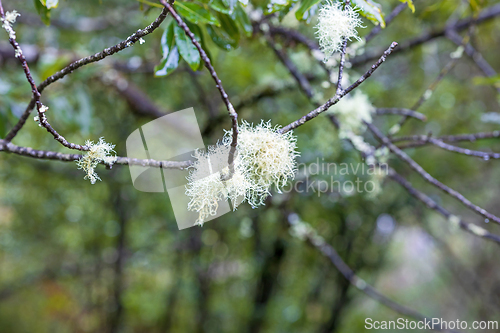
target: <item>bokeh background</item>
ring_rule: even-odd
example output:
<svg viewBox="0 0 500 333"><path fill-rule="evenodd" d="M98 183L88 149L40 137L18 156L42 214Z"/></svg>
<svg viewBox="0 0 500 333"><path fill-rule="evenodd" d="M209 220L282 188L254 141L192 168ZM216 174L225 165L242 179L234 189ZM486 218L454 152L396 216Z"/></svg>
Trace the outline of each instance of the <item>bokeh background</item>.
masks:
<svg viewBox="0 0 500 333"><path fill-rule="evenodd" d="M500 288L498 245L453 228L440 215L425 208L396 183L382 178L380 192L374 194L349 192L274 194L264 207L253 209L246 205L201 227L178 231L167 193L142 193L133 188L128 167L118 165L109 170L100 165L97 171L103 181L91 186L74 162L43 161L1 152L0 157L0 332L364 332L365 319L394 320L403 316L369 298L348 283L321 253L290 233L288 219L298 219L313 226L357 274L391 299L429 316L452 320L499 320ZM162 60L160 37L172 18L167 18L161 27L139 44L103 61L82 68L46 89L41 100L50 108L51 124L71 142L104 139L115 144L118 156L126 156L125 141L129 134L158 115L194 106L206 145L215 144L230 127L230 119L206 69L193 72L184 60L168 77L154 77L154 67ZM22 15L14 26L37 83L74 60L103 50L152 22L161 10L132 0L61 1L51 12L51 26L43 24L32 1L3 1L6 10L17 9ZM215 67L242 119L256 123L267 119L278 125L286 125L314 108L260 35L241 36L238 47L224 52L203 32ZM427 116L427 123L411 120L400 133L441 135L486 132L500 129L500 110L494 80L486 81L471 59L464 55L419 110ZM412 107L449 60L457 46L445 38L435 38L422 45L392 56L360 88L376 107ZM434 147L407 149L407 153L435 177L493 213L500 214L498 163L446 152ZM401 42L445 26L450 17L462 18L494 5L497 1L421 1L415 1L416 13L406 9L366 47L367 52L385 49L393 41ZM327 117L321 116L295 130L301 164L315 162L364 164L358 153L339 137ZM5 33L0 33L0 136L12 127L30 100L30 88L17 61L12 56ZM456 215L499 234L499 227L468 211L455 200L433 188L393 156L388 163L419 188ZM277 37L278 42L302 72L312 79L314 89L326 100L335 93L320 65L304 46ZM500 18L478 23L470 42L495 69L500 69ZM38 149L69 152L30 119L13 143ZM281 23L314 39L315 16L308 22L298 22L292 12ZM460 145L481 151L500 151L498 138ZM374 123L386 132L400 118L394 116L375 116ZM363 74L369 63L346 69L350 79ZM386 16L400 2L385 0L379 1ZM368 174L333 175L340 180L370 179ZM366 35L374 25L368 20L359 35ZM330 175L314 175L310 178L330 180ZM267 8L265 2L255 2L253 6Z"/></svg>

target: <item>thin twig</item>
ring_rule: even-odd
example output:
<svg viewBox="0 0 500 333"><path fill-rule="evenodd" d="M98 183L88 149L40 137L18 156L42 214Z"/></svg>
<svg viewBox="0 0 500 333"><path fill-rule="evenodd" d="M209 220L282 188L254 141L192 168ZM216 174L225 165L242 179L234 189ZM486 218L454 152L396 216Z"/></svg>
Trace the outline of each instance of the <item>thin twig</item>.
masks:
<svg viewBox="0 0 500 333"><path fill-rule="evenodd" d="M269 24L269 32L272 36L276 35L280 35L288 39L304 45L311 50L319 50L319 46L315 40L310 39L306 36L295 30L280 26L276 26ZM260 22L256 22L257 24Z"/></svg>
<svg viewBox="0 0 500 333"><path fill-rule="evenodd" d="M407 2L403 2L394 8L394 9L385 19L386 28L406 7L407 9ZM382 28L380 24L379 24L372 29L369 34L368 34L363 38L365 39L365 43L367 43L373 39L376 35L382 31Z"/></svg>
<svg viewBox="0 0 500 333"><path fill-rule="evenodd" d="M9 32L9 42L15 50L15 54L16 58L20 61L22 67L26 78L31 87L34 103L37 109L38 113L38 121L41 126L45 128L48 132L52 134L54 138L64 146L71 149L82 150L88 150L89 147L76 144L69 142L52 127L48 121L45 113L47 109L41 102L41 95L38 89L32 76L28 65L21 48L15 38L15 34L12 38L13 31L11 27L12 34ZM5 15L3 7L0 1L0 17L5 21Z"/></svg>
<svg viewBox="0 0 500 333"><path fill-rule="evenodd" d="M421 113L410 109L400 108L378 108L375 110L375 114L380 115L389 115L387 114L396 115L401 115L415 118L422 121L426 121L427 117Z"/></svg>
<svg viewBox="0 0 500 333"><path fill-rule="evenodd" d="M452 214L438 204L428 196L414 188L409 181L408 181L401 175L397 174L395 170L386 164L382 164L377 161L372 167L375 166L379 167L386 171L388 176L400 184L412 195L424 203L429 208L435 210L442 215L447 218L449 223L455 225L472 234L500 244L500 236L493 234L482 228L474 224L468 223L463 221L458 217ZM331 117L330 119L335 127L338 128L339 126L335 118ZM366 158L365 152L359 151L362 157ZM352 146L356 149L356 146L349 139L345 139L350 142ZM375 147L370 147L373 152Z"/></svg>
<svg viewBox="0 0 500 333"><path fill-rule="evenodd" d="M349 282L353 286L371 298L398 313L420 320L430 319L416 311L408 308L395 302L382 294L357 275L354 272L343 260L332 245L326 242L316 231L310 224L300 225L304 223L292 218L290 213L287 219L288 223L292 230L299 230L299 237L304 238L313 247L326 257L335 267Z"/></svg>
<svg viewBox="0 0 500 333"><path fill-rule="evenodd" d="M68 74L81 67L101 60L118 52L121 51L137 42L141 38L151 33L159 27L166 17L168 12L165 8L156 19L150 25L143 29L139 29L125 40L115 45L93 55L78 60L73 62L58 72L48 78L38 85L39 94L48 86L64 77ZM18 122L9 132L4 139L9 142L14 138L25 123L29 116L32 110L35 106L36 100L33 98L23 113Z"/></svg>
<svg viewBox="0 0 500 333"><path fill-rule="evenodd" d="M484 132L468 134L454 135L447 135L438 137L437 139L444 142L460 142L465 141L474 142L477 140L489 139L496 138L500 138L500 131L495 131L491 132ZM391 142L414 141L409 143L403 144L398 146L399 149L406 149L410 148L421 147L430 144L429 139L430 135L415 135L411 136L404 136L396 137L391 139Z"/></svg>
<svg viewBox="0 0 500 333"><path fill-rule="evenodd" d="M332 106L338 102L341 98L349 93L356 88L363 82L372 75L375 70L379 67L394 50L398 44L395 42L393 42L390 47L386 50L376 63L362 76L354 83L346 89L339 95L335 95L334 97L330 99L324 104L320 106L306 115L284 127L281 129L281 133L285 133L298 127L302 125L308 121L316 117L323 112L327 110Z"/></svg>
<svg viewBox="0 0 500 333"><path fill-rule="evenodd" d="M337 96L341 94L343 89L342 88L342 79L345 62L347 45L348 39L344 38L341 51L340 54L340 58L338 74L336 93ZM344 11L349 5L350 7L350 0L346 0L344 6Z"/></svg>
<svg viewBox="0 0 500 333"><path fill-rule="evenodd" d="M491 233L481 227L471 223L464 222L458 217L452 214L444 208L438 204L428 196L413 187L411 183L402 176L394 171L395 170L389 167L388 175L391 179L395 181L405 188L410 194L422 202L429 208L434 210L443 216L453 225L457 226L466 231L472 234L494 242L500 245L500 236Z"/></svg>
<svg viewBox="0 0 500 333"><path fill-rule="evenodd" d="M435 79L421 95L415 104L410 108L413 110L418 110L425 101L427 101L447 74L452 70L458 61L459 57L452 57L442 69L439 74ZM398 128L397 126L398 131L406 122L410 118L406 114L398 123ZM461 45L458 47L462 47L469 41L471 31L468 35L462 39ZM392 133L389 133L389 139L392 135Z"/></svg>
<svg viewBox="0 0 500 333"><path fill-rule="evenodd" d="M500 224L500 218L480 207L474 204L458 192L445 185L434 178L417 163L412 159L403 151L393 144L388 137L384 136L382 132L377 127L370 123L364 122L367 127L381 143L388 147L393 153L406 163L419 174L428 182L458 200L468 208L486 218L494 221Z"/></svg>
<svg viewBox="0 0 500 333"><path fill-rule="evenodd" d="M440 37L445 37L447 30L461 31L468 28L474 21L474 17L471 17L460 20L451 26L445 26L444 28L423 34L415 38L405 42L400 43L400 47L393 53L398 53L412 49L412 48L423 44L433 39ZM500 15L500 4L496 4L483 10L477 17L476 23L483 23ZM362 55L356 57L351 60L350 61L353 67L362 65L376 59L380 53L380 51L376 51L374 52L368 52Z"/></svg>
<svg viewBox="0 0 500 333"><path fill-rule="evenodd" d="M484 58L481 53L474 49L474 47L470 43L466 43L464 47L465 52L474 62L479 69L483 72L485 76L490 77L496 76L498 74L495 70ZM447 38L458 46L462 45L463 38L454 30L449 30L446 34ZM494 86L498 93L500 93L500 87Z"/></svg>
<svg viewBox="0 0 500 333"><path fill-rule="evenodd" d="M458 147L448 144L440 140L435 138L430 137L426 139L430 143L436 146L449 151L452 152L469 156L479 157L485 160L492 159L500 159L500 153L485 152Z"/></svg>
<svg viewBox="0 0 500 333"><path fill-rule="evenodd" d="M309 99L313 99L314 93L310 84L306 77L302 74L291 60L282 49L278 49L278 47L271 38L270 36L267 36L267 42L269 46L274 52L278 58L291 74L299 85L300 88Z"/></svg>
<svg viewBox="0 0 500 333"><path fill-rule="evenodd" d="M83 156L80 154L66 154L52 151L36 150L32 148L18 146L4 140L0 140L0 151L38 159L56 160L66 162L78 161ZM193 163L190 161L183 161L179 162L175 161L159 161L151 159L139 159L123 157L117 157L116 161L112 164L127 165L136 165L146 167L151 167L171 169L186 169ZM99 164L107 165L106 163L102 162Z"/></svg>
<svg viewBox="0 0 500 333"><path fill-rule="evenodd" d="M234 172L234 159L237 145L238 127L238 115L229 99L228 95L222 85L222 83L217 74L208 56L199 43L195 36L177 13L170 3L164 0L160 0L161 4L168 10L180 28L184 30L184 31L198 51L202 60L215 82L216 86L220 93L221 97L225 104L232 121L232 137L231 148L229 154L228 161L230 173L224 177L226 180L230 178Z"/></svg>
<svg viewBox="0 0 500 333"><path fill-rule="evenodd" d="M347 46L347 40L346 38L343 42L342 49L340 53L340 58L338 76L336 94L338 97L342 92L342 79L345 62L345 58Z"/></svg>

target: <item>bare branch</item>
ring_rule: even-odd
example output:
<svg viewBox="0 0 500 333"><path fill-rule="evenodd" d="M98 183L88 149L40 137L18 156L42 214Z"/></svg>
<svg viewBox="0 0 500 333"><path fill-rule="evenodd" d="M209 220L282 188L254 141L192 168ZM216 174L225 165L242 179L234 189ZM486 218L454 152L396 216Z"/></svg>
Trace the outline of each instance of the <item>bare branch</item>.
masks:
<svg viewBox="0 0 500 333"><path fill-rule="evenodd" d="M118 52L121 51L137 42L140 38L149 34L159 27L164 20L168 12L164 9L158 17L150 25L143 29L139 29L125 40L117 44L91 56L86 57L73 62L58 72L48 78L38 85L38 92L40 93L48 86L64 77L68 74L81 67L101 60ZM36 102L35 98L33 98L15 126L10 131L6 136L5 139L8 143L14 138L25 123L29 116L31 111L35 106Z"/></svg>
<svg viewBox="0 0 500 333"><path fill-rule="evenodd" d="M394 9L385 19L385 21L386 27L408 6L406 2L402 2L397 6ZM371 40L379 33L383 30L382 29L381 25L377 25L371 30L369 34L364 37L365 41L365 43L367 43Z"/></svg>
<svg viewBox="0 0 500 333"><path fill-rule="evenodd" d="M307 242L327 258L344 277L356 288L371 298L393 310L398 313L420 320L429 319L425 316L415 311L397 303L382 294L354 273L354 272L343 260L332 245L328 244L310 225L307 225L307 230L303 233L301 232L300 236L304 237ZM292 218L290 213L287 220L291 228L298 227L301 229L305 229L298 225L300 222L293 218Z"/></svg>
<svg viewBox="0 0 500 333"><path fill-rule="evenodd" d="M470 43L466 43L464 47L465 52L474 62L479 69L483 72L485 76L490 77L496 76L498 74L495 70L484 58L481 53L474 49L474 47ZM446 32L446 37L458 46L462 45L463 38L454 30L450 30ZM496 91L500 93L500 87L495 87Z"/></svg>
<svg viewBox="0 0 500 333"><path fill-rule="evenodd" d="M427 117L421 113L414 111L410 109L400 108L378 108L375 110L375 114L380 115L401 115L415 118L422 121L427 121Z"/></svg>
<svg viewBox="0 0 500 333"><path fill-rule="evenodd" d="M409 181L408 181L402 176L395 172L395 170L389 167L388 174L390 178L398 183L402 186L413 196L425 204L429 208L434 210L443 216L453 225L453 223L457 223L460 228L472 234L494 242L500 245L500 236L491 233L481 227L477 226L477 225L465 222L456 216L447 211L446 209L439 205L433 200L430 197L414 188Z"/></svg>
<svg viewBox="0 0 500 333"><path fill-rule="evenodd" d="M269 32L272 36L276 35L280 35L284 37L289 40L292 40L299 43L304 45L311 50L319 50L319 45L314 40L310 39L306 36L295 30L284 27L279 26L275 26L269 23Z"/></svg>
<svg viewBox="0 0 500 333"><path fill-rule="evenodd" d="M340 53L340 57L338 75L336 94L336 95L340 95L342 92L342 79L345 62L346 53L347 45L348 40L345 37L343 43ZM344 11L347 6L350 6L350 0L345 0Z"/></svg>
<svg viewBox="0 0 500 333"><path fill-rule="evenodd" d="M270 37L268 37L267 42L270 47L274 52L278 58L282 63L285 66L295 79L299 85L300 88L309 99L313 99L314 93L310 84L306 77L301 73L295 65L286 54L283 50L277 48L278 47Z"/></svg>
<svg viewBox="0 0 500 333"><path fill-rule="evenodd" d="M436 146L454 153L462 154L481 158L485 160L491 159L500 159L500 153L495 153L478 151L454 146L443 142L441 140L430 137L428 137L427 140L430 143Z"/></svg>
<svg viewBox="0 0 500 333"><path fill-rule="evenodd" d="M180 28L182 28L193 44L197 49L203 62L213 78L227 109L232 121L232 139L228 162L230 171L228 176L231 177L234 172L234 156L236 151L238 131L238 120L237 122L238 115L230 101L214 68L211 63L210 59L197 40L195 36L174 9L172 5L165 0L160 0L161 4L168 10Z"/></svg>
<svg viewBox="0 0 500 333"><path fill-rule="evenodd" d="M490 213L484 209L474 204L458 192L445 185L434 178L404 152L392 143L389 138L383 135L381 131L377 127L370 123L364 122L365 124L378 140L386 146L398 157L406 163L419 174L428 182L458 200L468 208L486 218L494 221L500 224L500 218Z"/></svg>
<svg viewBox="0 0 500 333"><path fill-rule="evenodd" d="M11 27L10 29L13 34L9 33L9 42L15 50L15 55L19 60L23 69L26 78L31 87L33 98L34 103L36 106L38 113L38 121L41 126L45 128L48 132L52 134L54 138L64 146L71 149L84 150L88 150L88 147L72 143L70 143L51 126L47 119L45 115L47 108L42 104L41 99L41 95L31 74L29 67L21 49L18 43L15 38L15 34ZM0 16L4 21L5 17L5 12L0 1Z"/></svg>
<svg viewBox="0 0 500 333"><path fill-rule="evenodd" d="M347 40L346 38L343 42L342 49L340 53L340 58L338 76L336 94L337 96L341 94L343 90L342 87L342 79L345 62L346 51L347 47Z"/></svg>
<svg viewBox="0 0 500 333"><path fill-rule="evenodd" d="M483 132L470 134L452 135L447 135L438 137L437 139L444 142L460 142L465 141L474 142L477 140L489 139L496 138L500 138L500 131L495 131L491 132ZM404 136L396 137L391 139L391 142L414 141L397 147L403 149L418 147L424 146L430 144L428 135L415 135L411 136Z"/></svg>
<svg viewBox="0 0 500 333"><path fill-rule="evenodd" d="M41 159L56 160L66 162L71 162L79 160L83 156L80 154L66 154L52 151L36 150L32 148L18 146L4 140L0 140L0 151L30 157L37 159ZM192 164L191 161L183 161L179 162L175 161L159 161L151 159L138 159L123 157L117 157L116 161L112 164L127 165L136 165L146 167L152 167L170 169L186 169ZM102 162L99 164L107 165L106 163Z"/></svg>
<svg viewBox="0 0 500 333"><path fill-rule="evenodd" d="M338 102L341 98L349 93L356 88L363 82L372 75L375 70L379 67L394 50L398 44L395 42L393 42L390 47L386 50L376 63L362 76L354 83L349 87L343 91L340 95L336 95L325 103L301 118L293 122L286 126L281 129L281 133L285 133L298 127L302 125L306 122L316 117L323 112L327 110L332 106Z"/></svg>
<svg viewBox="0 0 500 333"><path fill-rule="evenodd" d="M436 38L445 36L447 31L450 30L461 31L469 27L475 21L473 16L460 20L451 26L447 26L441 29L427 33L405 42L402 42L395 53L406 51ZM500 15L500 3L483 10L477 17L476 23L483 23ZM375 52L368 52L363 55L355 57L350 61L353 66L359 66L376 59L380 53L380 51Z"/></svg>

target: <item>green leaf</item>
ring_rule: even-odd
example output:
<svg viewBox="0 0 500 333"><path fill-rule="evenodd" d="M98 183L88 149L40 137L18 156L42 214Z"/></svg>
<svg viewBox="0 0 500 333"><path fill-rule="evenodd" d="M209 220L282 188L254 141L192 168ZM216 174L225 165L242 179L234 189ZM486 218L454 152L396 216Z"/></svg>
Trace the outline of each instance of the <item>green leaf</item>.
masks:
<svg viewBox="0 0 500 333"><path fill-rule="evenodd" d="M40 17L40 18L45 25L50 25L50 9L48 9L45 5L45 1L42 2L42 0L34 0L35 7Z"/></svg>
<svg viewBox="0 0 500 333"><path fill-rule="evenodd" d="M158 3L150 2L152 1L142 0L135 0L137 1L144 4L151 6L151 7L164 8L164 6Z"/></svg>
<svg viewBox="0 0 500 333"><path fill-rule="evenodd" d="M282 4L280 3L275 3L271 1L267 6L267 8L265 12L265 14L271 14L277 12L283 11L284 9L287 13L292 5L296 2L292 0L287 0L286 2Z"/></svg>
<svg viewBox="0 0 500 333"><path fill-rule="evenodd" d="M7 128L9 127L9 123L6 109L5 111L1 110L0 113L0 138L4 138L6 136L7 132Z"/></svg>
<svg viewBox="0 0 500 333"><path fill-rule="evenodd" d="M220 28L215 27L207 26L207 31L211 38L214 43L221 48L227 51L237 48L240 37L239 31L237 25L230 16L221 13L217 13L217 17L221 24Z"/></svg>
<svg viewBox="0 0 500 333"><path fill-rule="evenodd" d="M222 0L210 0L209 5L211 8L218 12L226 14L230 14L231 11L228 5Z"/></svg>
<svg viewBox="0 0 500 333"><path fill-rule="evenodd" d="M200 62L201 58L198 50L187 35L185 34L184 30L176 25L174 28L175 40L178 50L183 59L187 62L193 71L196 71L200 66ZM201 41L199 35L199 29L198 31L192 28L190 28L199 43Z"/></svg>
<svg viewBox="0 0 500 333"><path fill-rule="evenodd" d="M305 17L304 16L309 10L312 7L321 1L322 0L302 0L299 7L296 12L295 15L298 20L303 20L308 18L310 16L309 15Z"/></svg>
<svg viewBox="0 0 500 333"><path fill-rule="evenodd" d="M45 5L47 9L57 8L58 6L58 0L45 0L45 4L43 5Z"/></svg>
<svg viewBox="0 0 500 333"><path fill-rule="evenodd" d="M231 13L239 2L238 0L223 0L230 9L230 11Z"/></svg>
<svg viewBox="0 0 500 333"><path fill-rule="evenodd" d="M164 32L161 39L162 52L163 56L161 61L159 65L155 66L154 71L156 77L166 76L173 72L178 66L179 60L179 53L178 48L175 43L175 39L174 28L175 25L172 21Z"/></svg>
<svg viewBox="0 0 500 333"><path fill-rule="evenodd" d="M57 8L58 6L58 0L40 0L41 4L47 8L48 9Z"/></svg>
<svg viewBox="0 0 500 333"><path fill-rule="evenodd" d="M226 33L222 30L220 28L209 26L206 27L206 28L209 35L212 40L217 46L226 51L229 51L236 48L238 44L237 42L228 37Z"/></svg>
<svg viewBox="0 0 500 333"><path fill-rule="evenodd" d="M42 61L42 60L37 63L37 68L40 76L42 80L46 79L63 68L67 66L67 64L71 61L71 57L68 55L62 55L55 58L48 58L49 60Z"/></svg>
<svg viewBox="0 0 500 333"><path fill-rule="evenodd" d="M197 4L193 3L183 3L175 2L174 6L178 12L180 14L188 20L193 23L198 24L206 24L220 26L220 24L217 19L208 11L204 8Z"/></svg>
<svg viewBox="0 0 500 333"><path fill-rule="evenodd" d="M477 77L473 78L473 83L476 85L492 85L496 87L500 87L500 75L494 75L496 76L486 77Z"/></svg>
<svg viewBox="0 0 500 333"><path fill-rule="evenodd" d="M415 11L415 7L413 3L413 0L400 0L401 2L406 3L407 3L408 6L411 10L413 14ZM472 4L472 1L471 2Z"/></svg>
<svg viewBox="0 0 500 333"><path fill-rule="evenodd" d="M251 37L253 33L253 29L252 24L247 14L239 2L237 4L233 12L232 17L233 19L237 24L244 32L247 37Z"/></svg>
<svg viewBox="0 0 500 333"><path fill-rule="evenodd" d="M220 21L221 25L221 29L225 31L228 35L229 37L233 39L238 43L240 36L239 30L234 20L228 15L223 14L221 13L217 13L218 20Z"/></svg>
<svg viewBox="0 0 500 333"><path fill-rule="evenodd" d="M384 16L381 10L381 5L371 0L353 0L353 4L360 8L360 13L365 17L376 24L380 24L382 28L385 28L385 23Z"/></svg>

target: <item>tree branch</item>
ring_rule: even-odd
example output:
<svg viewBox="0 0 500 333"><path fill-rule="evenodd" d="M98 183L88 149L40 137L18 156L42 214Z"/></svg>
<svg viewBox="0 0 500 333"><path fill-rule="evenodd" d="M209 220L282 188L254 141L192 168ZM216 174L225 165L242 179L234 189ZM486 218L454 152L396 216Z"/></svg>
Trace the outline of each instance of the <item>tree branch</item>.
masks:
<svg viewBox="0 0 500 333"><path fill-rule="evenodd" d="M314 94L313 90L309 82L305 76L301 73L295 65L286 54L283 50L279 49L272 39L268 35L267 42L271 49L273 50L277 57L281 62L288 70L292 75L298 84L300 88L304 93L310 100L313 98Z"/></svg>
<svg viewBox="0 0 500 333"><path fill-rule="evenodd" d="M333 98L329 99L326 103L320 106L306 115L299 119L282 128L280 132L285 133L298 127L302 125L308 121L316 117L323 112L327 110L332 106L338 102L341 98L349 93L356 88L363 82L372 75L375 70L379 67L394 50L398 44L395 42L393 42L390 47L386 50L376 63L362 76L354 83L346 89L339 95L336 94Z"/></svg>
<svg viewBox="0 0 500 333"><path fill-rule="evenodd" d="M365 281L355 274L353 270L343 261L333 246L329 244L308 224L298 221L289 214L287 220L290 227L297 237L304 239L313 247L326 257L345 278L349 283L362 292L379 303L384 305L396 312L419 320L429 320L429 318L413 310L399 304L386 297Z"/></svg>
<svg viewBox="0 0 500 333"><path fill-rule="evenodd" d="M400 108L378 108L375 110L375 114L380 115L389 115L387 114L396 115L401 115L415 118L422 121L427 121L427 117L421 113L414 111L410 109Z"/></svg>
<svg viewBox="0 0 500 333"><path fill-rule="evenodd" d="M500 3L483 10L478 16L475 21L473 16L460 20L451 26L446 26L441 29L422 34L422 35L408 41L401 43L395 53L406 51L436 38L445 36L447 31L450 30L461 31L469 27L473 22L480 23L485 22L500 15ZM353 66L360 66L377 58L380 51L368 52L363 55L355 57L350 61Z"/></svg>
<svg viewBox="0 0 500 333"><path fill-rule="evenodd" d="M385 21L386 27L408 6L406 2L402 2L397 6L394 9L385 19ZM365 41L365 43L367 43L373 39L376 35L382 31L382 26L378 25L371 30L369 34L364 37Z"/></svg>
<svg viewBox="0 0 500 333"><path fill-rule="evenodd" d="M443 184L434 178L404 152L396 146L385 136L382 133L377 127L370 123L364 122L367 127L379 141L389 148L394 154L406 163L419 174L428 182L458 200L468 208L486 218L494 221L500 224L500 218L490 213L484 209L472 203L460 193Z"/></svg>
<svg viewBox="0 0 500 333"><path fill-rule="evenodd" d="M73 62L58 72L48 78L38 85L38 92L40 93L48 86L64 77L75 70L81 67L101 60L116 53L121 51L137 42L140 38L145 36L157 29L166 17L167 11L164 9L156 19L150 25L143 29L139 29L125 40L117 44L91 56L86 57ZM36 102L35 98L33 98L23 113L18 122L8 133L5 138L6 142L10 142L14 138L25 123L29 116L31 111L35 106Z"/></svg>
<svg viewBox="0 0 500 333"><path fill-rule="evenodd" d="M477 140L500 138L500 131L495 131L491 132L482 132L469 134L453 135L447 135L438 137L437 139L444 142L460 142L465 141L474 142ZM428 135L415 135L411 136L403 136L392 138L390 142L415 141L408 144L399 146L400 149L407 148L418 147L430 144Z"/></svg>
<svg viewBox="0 0 500 333"><path fill-rule="evenodd" d="M159 0L162 4L170 13L180 28L182 28L193 44L197 49L203 62L210 73L215 82L216 86L220 93L221 97L225 104L232 121L232 139L228 162L230 171L228 178L231 177L234 172L234 166L233 162L237 144L238 128L238 120L237 122L238 115L230 101L226 92L222 85L222 83L217 74L208 56L197 40L195 36L174 9L170 3L164 0Z"/></svg>
<svg viewBox="0 0 500 333"><path fill-rule="evenodd" d="M395 172L395 170L391 168L388 169L388 174L390 178L398 183L402 186L413 196L425 204L429 208L434 210L443 216L448 220L452 226L457 226L466 231L472 234L494 242L500 245L500 236L491 233L481 227L474 224L468 223L463 221L458 217L450 213L446 209L439 205L433 200L430 197L414 188L409 181L408 181L402 176Z"/></svg>
<svg viewBox="0 0 500 333"><path fill-rule="evenodd" d="M56 160L66 162L70 162L78 160L83 157L81 154L66 154L58 152L38 150L28 147L24 147L18 146L4 140L0 140L0 151L30 157L37 159L41 159ZM180 162L174 161L159 161L151 159L138 159L123 157L117 157L116 161L112 164L125 165L136 165L146 167L152 167L168 169L186 169L193 163L190 161L184 161ZM107 165L106 163L102 162L99 164Z"/></svg>

